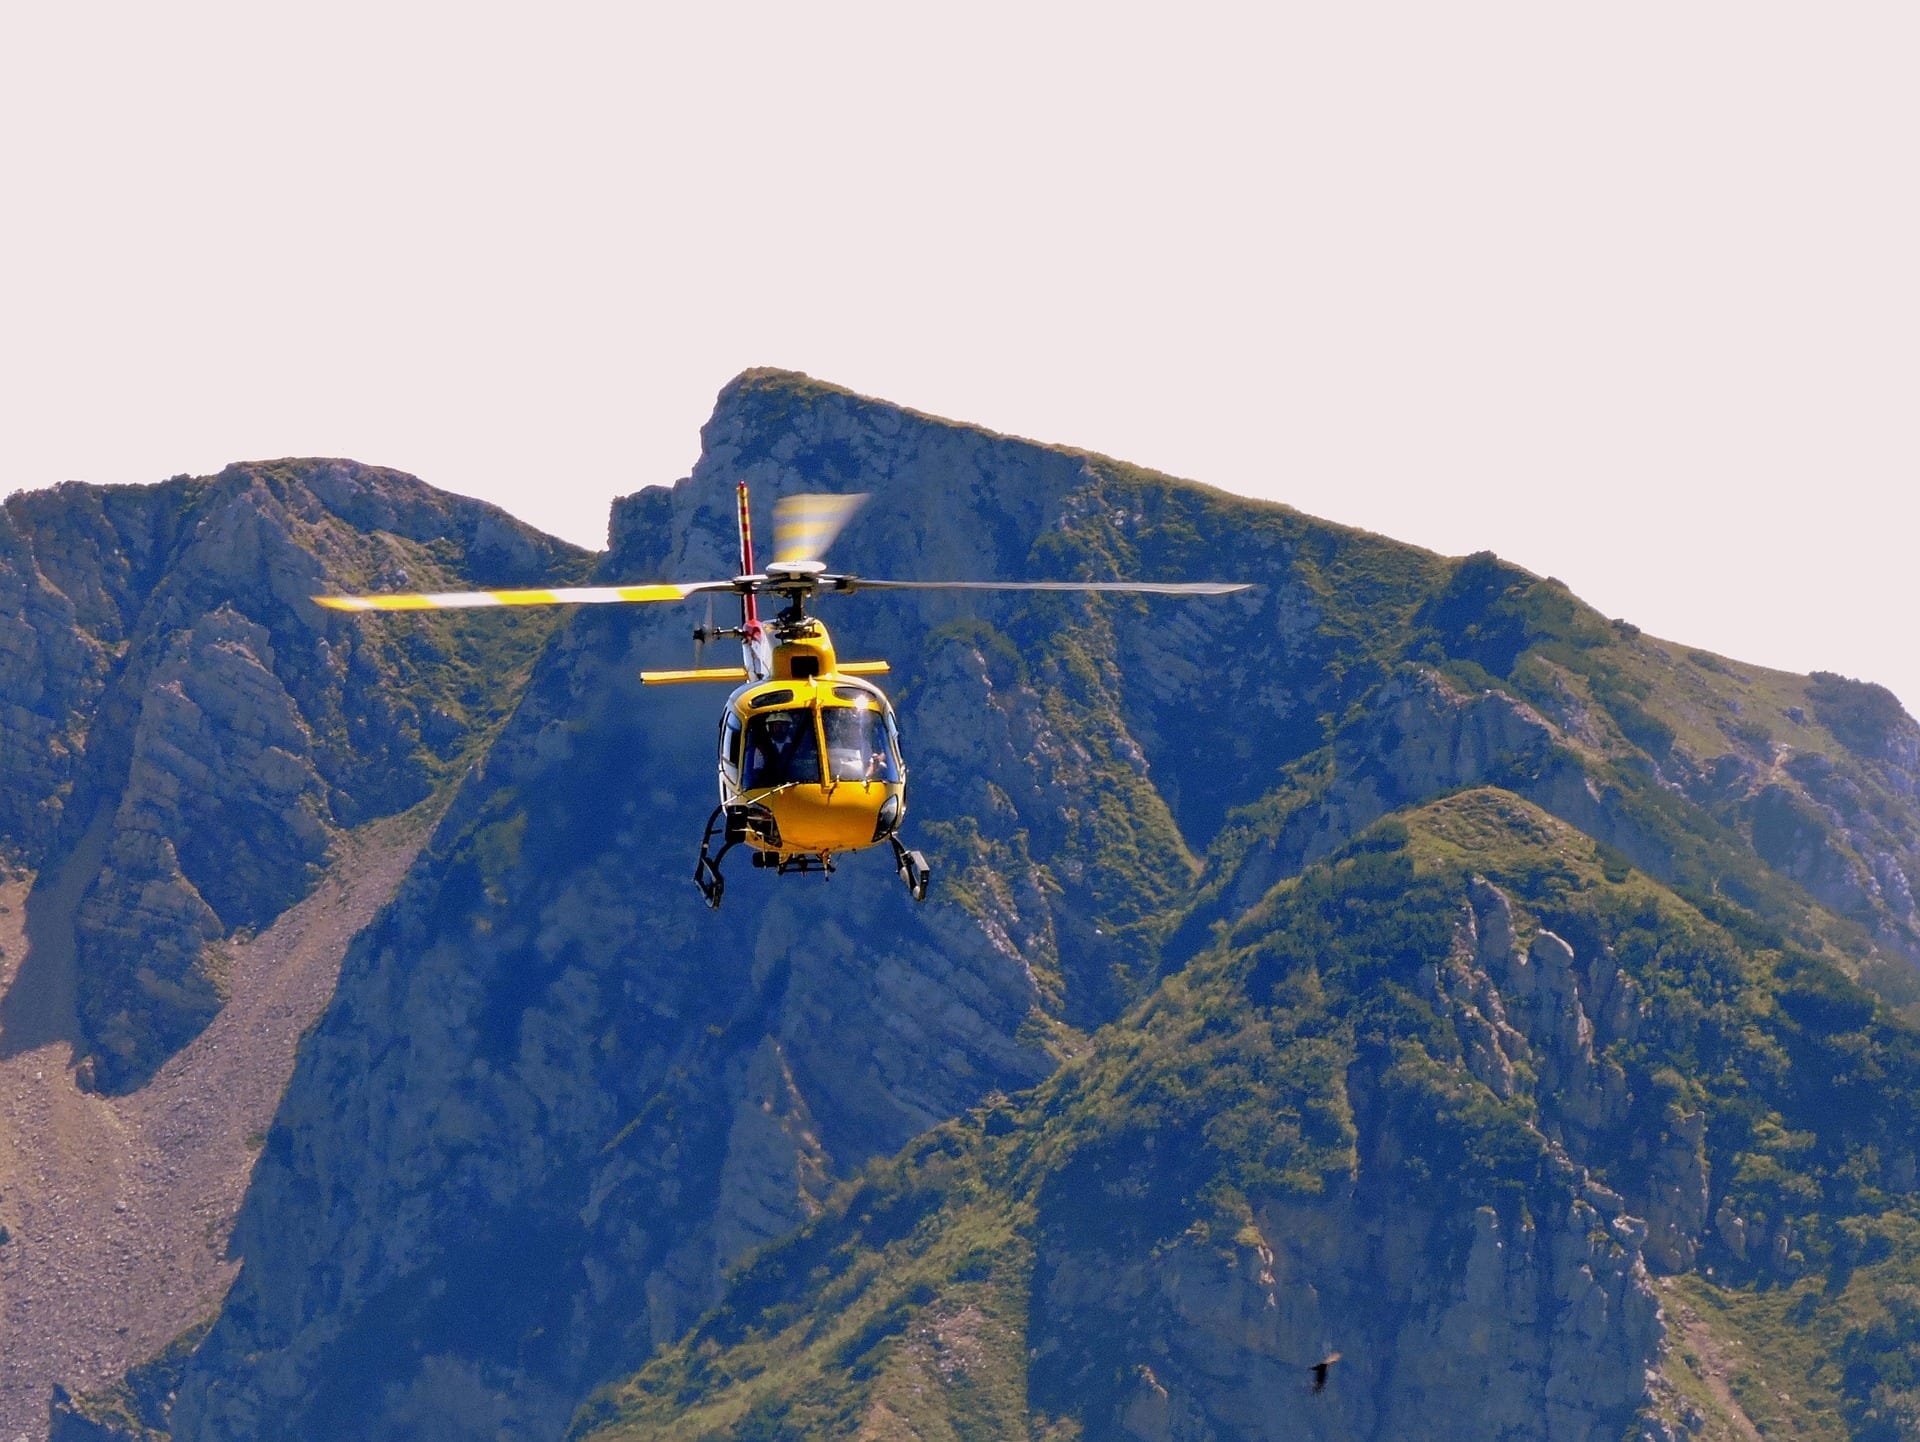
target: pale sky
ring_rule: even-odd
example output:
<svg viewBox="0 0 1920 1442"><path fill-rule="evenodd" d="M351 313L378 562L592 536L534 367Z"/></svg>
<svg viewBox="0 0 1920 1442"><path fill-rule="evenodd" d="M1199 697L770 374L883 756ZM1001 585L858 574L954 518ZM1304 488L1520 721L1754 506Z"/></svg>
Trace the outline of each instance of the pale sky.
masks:
<svg viewBox="0 0 1920 1442"><path fill-rule="evenodd" d="M1882 682L1920 709L1913 556L1920 483L1920 6L1797 3L1026 5L57 5L0 2L0 490L214 472L230 460L325 454L396 466L598 547L610 497L686 474L717 389L749 365L782 365L930 412L1103 452L1456 554L1489 547L1657 634L1785 669L1827 668Z"/></svg>

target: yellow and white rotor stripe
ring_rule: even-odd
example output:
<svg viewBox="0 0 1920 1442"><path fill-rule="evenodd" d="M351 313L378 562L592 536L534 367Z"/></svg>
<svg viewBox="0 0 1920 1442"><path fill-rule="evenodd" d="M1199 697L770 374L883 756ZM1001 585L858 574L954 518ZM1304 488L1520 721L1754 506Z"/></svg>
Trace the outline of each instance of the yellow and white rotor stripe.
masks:
<svg viewBox="0 0 1920 1442"><path fill-rule="evenodd" d="M775 540L773 564L777 566L819 560L840 532L867 499L867 494L801 494L782 497L775 504Z"/></svg>
<svg viewBox="0 0 1920 1442"><path fill-rule="evenodd" d="M731 583L698 583L625 586L498 590L457 593L402 593L353 596L316 596L311 598L321 606L341 611L398 611L568 604L595 604L680 601L700 591L732 589Z"/></svg>

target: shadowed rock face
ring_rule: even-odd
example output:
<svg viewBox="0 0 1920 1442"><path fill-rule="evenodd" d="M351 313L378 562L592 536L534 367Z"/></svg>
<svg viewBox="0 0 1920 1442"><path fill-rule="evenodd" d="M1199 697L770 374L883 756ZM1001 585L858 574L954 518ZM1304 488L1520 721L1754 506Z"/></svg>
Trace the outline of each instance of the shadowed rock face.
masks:
<svg viewBox="0 0 1920 1442"><path fill-rule="evenodd" d="M24 535L14 513L21 508L18 496L0 507L0 832L12 860L35 863L43 856L59 825L84 740L86 724L109 664L108 647L81 623L74 600L50 582L37 564L30 532Z"/></svg>
<svg viewBox="0 0 1920 1442"><path fill-rule="evenodd" d="M215 478L108 489L74 484L9 498L0 510L0 846L33 870L54 869L92 832L102 850L74 914L39 923L72 930L82 1039L93 1081L110 1091L134 1088L206 1024L223 999L221 942L237 929L262 927L308 890L339 828L400 810L423 798L500 714L541 630L522 620L488 634L456 623L397 635L345 624L310 603L315 592L500 577L534 583L565 573L580 554L481 504L444 495L398 473L345 462L282 462L233 467Z"/></svg>
<svg viewBox="0 0 1920 1442"><path fill-rule="evenodd" d="M1647 1370L1657 1364L1664 1331L1645 1263L1650 1195L1625 1198L1590 1180L1585 1162L1606 1165L1631 1101L1627 1075L1604 1049L1631 1035L1641 1019L1637 986L1605 957L1580 968L1566 943L1546 930L1521 946L1508 896L1479 877L1458 904L1450 946L1424 959L1412 990L1444 1023L1425 1045L1471 1075L1515 1120L1537 1107L1506 1159L1507 1191L1495 1199L1463 1178L1446 1187L1407 1185L1445 1149L1440 1128L1390 1100L1415 1051L1385 1056L1362 1049L1322 1075L1306 1107L1279 1107L1275 1131L1315 1108L1351 1119L1352 1160L1317 1199L1251 1197L1249 1219L1233 1240L1179 1223L1208 1218L1206 1194L1155 1181L1166 1161L1108 1146L1051 1174L1039 1188L1029 1333L1035 1406L1097 1429L1108 1419L1137 1438L1617 1437L1648 1404ZM1342 1353L1335 1386L1313 1394L1307 1365L1333 1348ZM1225 1009L1236 1018L1256 1008L1264 971L1251 986ZM1300 1023L1291 1048L1309 1052L1318 1028ZM1580 1008L1583 996L1606 1020L1598 1031Z"/></svg>
<svg viewBox="0 0 1920 1442"><path fill-rule="evenodd" d="M820 1218L750 1261L691 1333L580 1411L569 1437L586 1442L677 1436L989 1435L1138 1437L1143 1439L1432 1438L1666 1439L1700 1432L1659 1374L1671 1366L1653 1273L1711 1264L1780 1291L1819 1249L1883 1214L1912 1172L1896 1159L1920 1113L1920 1052L1913 1035L1816 958L1745 948L1669 891L1614 863L1588 838L1501 788L1478 788L1409 809L1270 891L1187 967L1025 1097L972 1110L833 1197ZM1790 1180L1762 1160L1787 1135L1809 1163ZM1770 1372L1768 1386L1807 1385L1798 1364ZM1839 1180L1850 1167L1872 1174L1868 1191ZM1799 1021L1818 1007L1831 1019L1817 1034ZM1316 1393L1313 1363L1340 1357Z"/></svg>
<svg viewBox="0 0 1920 1442"><path fill-rule="evenodd" d="M879 577L1239 578L1262 589L1212 602L880 593L820 605L843 657L889 659L912 779L907 833L934 859L935 895L915 908L876 852L847 858L835 880L766 877L735 863L724 910L707 914L687 878L711 793L717 693L641 690L637 670L686 658L692 608L587 608L548 642L520 707L472 776L391 910L349 957L331 1013L307 1042L234 1239L246 1264L209 1336L182 1368L170 1422L179 1438L560 1436L583 1396L676 1339L725 1293L728 1268L818 1214L835 1183L995 1093L1029 1088L1208 944L1210 921L1236 925L1271 889L1384 815L1469 785L1504 785L1665 878L1720 864L1788 910L1812 905L1799 878L1753 857L1754 790L1686 791L1724 757L1691 754L1594 656L1664 665L1665 650L1615 631L1552 584L1485 560L1462 564L1093 457L944 423L781 373L751 372L723 392L692 476L617 503L601 580L701 579L733 569L733 483L749 479L762 532L781 493L870 491L832 555L837 567ZM1512 1288L1554 1298L1527 1399L1612 1388L1564 1431L1631 1418L1654 1340L1640 1258L1685 1267L1703 1244L1704 1144L1680 1108L1651 1128L1624 1232L1565 1174L1521 1211L1380 1192L1322 1225L1392 1233L1425 1300L1409 1327L1491 1326ZM1476 897L1427 982L1473 1086L1504 1102L1545 1080L1538 1152L1628 1125L1606 1050L1634 1024L1636 1000L1592 946L1499 940L1490 900ZM269 673L304 717L313 714L277 631L252 613L198 628L154 703L154 735L127 753L234 770L287 821L275 860L299 856L298 816L394 764L292 743ZM1086 1303L1117 1316L1166 1296L1210 1293L1207 1256L1094 1258L1133 1280ZM1844 749L1831 763L1881 805L1905 731L1888 721L1870 761ZM1152 1389L1113 1401L1140 1436L1240 1435L1178 1425ZM328 630L329 652L408 643L404 616ZM1450 1393L1432 1377L1378 1402L1380 1428ZM192 716L244 697L249 723L208 736ZM1073 1239L1063 1234L1051 1297L1072 1311ZM191 877L180 848L128 863ZM1902 936L1897 909L1867 896L1864 917ZM1354 1297L1380 1274L1340 1261Z"/></svg>
<svg viewBox="0 0 1920 1442"><path fill-rule="evenodd" d="M1647 1402L1647 1369L1657 1363L1663 1332L1653 1287L1629 1236L1575 1192L1562 1188L1552 1214L1541 1219L1519 1207L1418 1207L1401 1199L1357 1198L1319 1207L1267 1206L1231 1245L1178 1238L1148 1252L1090 1247L1047 1231L1039 1266L1030 1334L1043 1354L1032 1371L1036 1406L1141 1439L1304 1439L1511 1436L1578 1439L1619 1437ZM1330 1335L1343 1349L1326 1391L1314 1394L1309 1364L1326 1354ZM1112 1362L1131 1359L1114 1385Z"/></svg>

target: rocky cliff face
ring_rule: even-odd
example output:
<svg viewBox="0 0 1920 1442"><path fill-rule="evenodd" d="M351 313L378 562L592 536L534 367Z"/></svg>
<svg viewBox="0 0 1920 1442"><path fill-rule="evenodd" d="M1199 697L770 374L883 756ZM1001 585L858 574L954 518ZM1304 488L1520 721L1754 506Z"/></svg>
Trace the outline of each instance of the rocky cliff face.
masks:
<svg viewBox="0 0 1920 1442"><path fill-rule="evenodd" d="M665 1356L579 1427L790 1434L912 1425L976 1435L1256 1436L1262 1389L1336 1347L1351 1390L1295 1399L1310 1435L1401 1435L1420 1418L1472 1416L1473 1396L1571 1437L1662 1427L1646 1375L1660 1351L1645 1269L1689 1269L1710 1255L1743 1276L1794 1277L1811 1204L1777 1180L1771 1135L1699 1078L1715 1048L1769 1014L1778 955L1855 972L1900 1002L1912 930L1897 877L1913 874L1912 723L1850 683L1753 671L1651 640L1492 557L1447 560L1084 454L988 435L778 373L749 373L724 391L692 477L618 503L603 579L698 578L730 569L733 481L747 477L760 507L798 490L870 491L833 558L855 573L935 577L1235 577L1262 589L1212 603L871 593L822 608L843 656L890 659L913 779L908 831L936 862L935 897L915 909L876 856L851 857L833 883L741 873L711 916L685 880L710 800L712 697L641 693L635 672L684 657L690 616L663 608L569 618L391 911L349 958L332 1011L308 1040L234 1238L243 1271L156 1424L183 1438L559 1436L593 1386ZM1350 852L1370 826L1473 786L1505 799L1458 813L1409 864L1437 887L1414 921L1355 943L1337 901L1295 879ZM204 685L242 695L257 637L231 623L196 642L157 711L178 754L237 769L296 816L315 793L264 698L244 734L210 749L182 721ZM1828 1165L1902 1176L1897 1134L1823 1130L1785 1092L1768 1102L1782 1136L1831 1135ZM1261 939L1313 915L1354 976ZM1825 1031L1777 1008L1795 1026L1737 1061L1784 1087L1778 1059ZM405 645L417 618L381 618L327 645ZM1853 1023L1861 994L1824 970L1817 987ZM1569 905L1563 872L1625 910ZM1216 1075L1180 1059L1232 1041ZM339 758L311 768L336 796Z"/></svg>
<svg viewBox="0 0 1920 1442"><path fill-rule="evenodd" d="M1477 1437L1612 1438L1642 1430L1657 1436L1647 1379L1664 1342L1659 1306L1638 1252L1635 1218L1613 1220L1571 1191L1548 1218L1483 1204L1464 1216L1396 1206L1266 1207L1234 1247L1183 1239L1149 1256L1047 1255L1034 1323L1041 1342L1031 1387L1048 1412L1083 1420L1088 1433L1143 1439ZM1311 1364L1331 1354L1330 1335L1341 1349L1326 1390L1313 1392ZM1118 1343L1133 1360L1115 1388L1100 1374Z"/></svg>
<svg viewBox="0 0 1920 1442"><path fill-rule="evenodd" d="M41 922L73 933L79 1009L92 1079L111 1091L131 1090L205 1026L224 998L223 939L264 926L310 888L340 828L402 810L425 797L499 718L544 631L536 620L491 629L433 624L399 636L343 624L310 603L313 593L378 585L457 583L479 573L534 583L567 574L579 554L482 505L443 495L397 473L341 462L286 462L233 467L214 478L119 489L72 485L9 497L0 512L0 843L16 863L39 872L84 856L90 874L73 915Z"/></svg>
<svg viewBox="0 0 1920 1442"><path fill-rule="evenodd" d="M1920 1058L1905 1027L1868 1007L1814 1040L1802 1026L1809 995L1847 996L1840 974L1812 958L1750 950L1637 872L1613 881L1595 843L1506 792L1483 788L1405 812L1269 894L1211 948L1020 1105L983 1108L936 1133L737 1273L719 1307L665 1355L582 1410L573 1436L607 1442L636 1438L881 1434L1183 1439L1456 1437L1663 1438L1701 1434L1710 1416L1679 1398L1668 1373L1695 1380L1676 1356L1651 1273L1687 1271L1706 1255L1784 1287L1808 1259L1752 1247L1751 1229L1805 1237L1824 1225L1796 1212L1820 1191L1830 1239L1876 1214L1910 1177L1889 1155L1915 1121ZM1849 1053L1886 1069L1886 1115L1840 1106L1777 1059L1789 1051L1806 1071ZM1827 1160L1798 1174L1829 1178L1790 1201L1762 1160L1789 1134ZM1851 1167L1872 1173L1871 1196L1840 1180ZM1312 1364L1336 1354L1324 1388L1314 1390Z"/></svg>
<svg viewBox="0 0 1920 1442"><path fill-rule="evenodd" d="M41 854L52 837L72 779L73 758L84 729L85 699L104 667L104 657L77 626L71 601L48 584L39 571L8 507L0 507L0 697L0 826L13 861Z"/></svg>

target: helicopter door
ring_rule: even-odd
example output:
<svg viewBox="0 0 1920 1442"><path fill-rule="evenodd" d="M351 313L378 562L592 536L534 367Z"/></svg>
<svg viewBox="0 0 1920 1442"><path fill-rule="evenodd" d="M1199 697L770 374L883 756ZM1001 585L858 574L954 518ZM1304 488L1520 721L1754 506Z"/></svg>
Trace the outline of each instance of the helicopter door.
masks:
<svg viewBox="0 0 1920 1442"><path fill-rule="evenodd" d="M900 740L896 715L889 705L883 712L885 729L897 769L897 775L894 779L904 784L906 777L905 772L904 753Z"/></svg>
<svg viewBox="0 0 1920 1442"><path fill-rule="evenodd" d="M720 765L728 781L736 787L739 783L739 772L742 754L742 731L740 719L729 705L723 717L720 735Z"/></svg>

